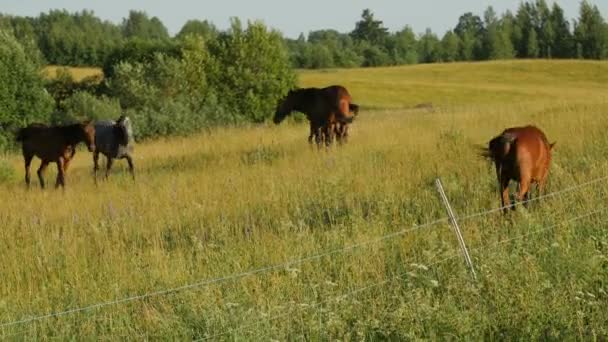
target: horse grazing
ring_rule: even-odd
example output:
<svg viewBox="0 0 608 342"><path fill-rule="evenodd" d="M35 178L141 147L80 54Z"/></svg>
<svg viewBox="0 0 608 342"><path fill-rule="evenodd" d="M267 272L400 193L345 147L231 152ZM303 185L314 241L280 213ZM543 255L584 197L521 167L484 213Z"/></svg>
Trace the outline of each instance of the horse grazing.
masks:
<svg viewBox="0 0 608 342"><path fill-rule="evenodd" d="M337 142L340 144L346 143L348 139L348 128L349 124L345 122L335 122L333 126L332 130L336 137ZM349 104L349 109L355 118L358 114L359 106L353 103ZM313 138L309 137L309 141Z"/></svg>
<svg viewBox="0 0 608 342"><path fill-rule="evenodd" d="M95 125L95 150L93 154L94 166L94 176L96 184L97 182L97 172L99 168L99 154L102 153L106 158L106 169L105 178L108 178L113 163L113 159L126 159L128 163L130 172L133 179L135 179L134 167L132 155L133 145L134 141L130 119L122 114L116 121L109 120L105 121L98 121Z"/></svg>
<svg viewBox="0 0 608 342"><path fill-rule="evenodd" d="M501 134L490 141L488 148L483 151L481 155L495 161L496 173L502 194L501 199L503 208L510 203L508 184L512 180L519 182L519 189L517 199L521 201L528 200L531 184L537 184L538 194L542 193L546 184L551 158L551 151L555 143L549 143L544 133L538 128L534 126L507 128ZM506 207L503 212L508 212Z"/></svg>
<svg viewBox="0 0 608 342"><path fill-rule="evenodd" d="M28 187L30 186L30 167L33 157L36 156L42 160L41 164L37 172L41 188L45 188L44 172L49 163L54 162L57 164L58 172L56 183L56 188L60 186L65 187L65 175L70 161L75 153L75 146L81 142L85 142L90 152L95 150L95 129L89 120L85 122L64 126L49 126L38 123L31 124L24 128L19 129L16 136L16 140L22 143L22 151L25 163L25 180Z"/></svg>
<svg viewBox="0 0 608 342"><path fill-rule="evenodd" d="M290 90L286 97L281 101L277 107L273 120L276 125L282 122L288 115L294 111L298 111L305 114L310 123L310 134L308 140L312 145L313 136L318 147L324 140L327 147L332 143L334 133L338 136L340 140L347 135L347 130L341 128L341 125L346 125L352 122L354 118L354 113L358 112L358 106L352 103L352 99L347 90L343 86L335 85L324 88L307 88Z"/></svg>

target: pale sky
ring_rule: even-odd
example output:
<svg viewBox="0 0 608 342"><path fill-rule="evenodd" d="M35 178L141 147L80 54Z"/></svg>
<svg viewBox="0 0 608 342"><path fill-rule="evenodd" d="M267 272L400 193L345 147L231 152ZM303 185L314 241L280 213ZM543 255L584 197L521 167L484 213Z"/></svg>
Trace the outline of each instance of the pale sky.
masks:
<svg viewBox="0 0 608 342"><path fill-rule="evenodd" d="M364 8L369 8L374 12L377 19L383 20L385 25L391 31L401 30L405 25L409 25L419 34L428 27L440 35L455 26L460 15L469 11L481 16L487 6L492 5L497 13L502 13L507 9L516 10L521 0L336 0L224 0L220 1L206 0L174 0L168 1L143 0L1 0L0 13L23 16L35 16L50 9L66 9L71 12L84 9L93 10L95 15L103 19L119 23L127 16L130 9L143 10L151 17L158 16L172 35L178 32L186 21L190 19L209 20L221 29L225 29L229 23L229 18L236 16L244 20L251 19L260 19L270 26L281 31L285 36L295 38L302 32L306 34L310 31L321 29L335 29L341 32L350 32ZM557 0L569 20L577 17L580 0ZM590 3L597 5L605 18L608 16L608 0L591 0ZM554 1L548 0L549 5Z"/></svg>

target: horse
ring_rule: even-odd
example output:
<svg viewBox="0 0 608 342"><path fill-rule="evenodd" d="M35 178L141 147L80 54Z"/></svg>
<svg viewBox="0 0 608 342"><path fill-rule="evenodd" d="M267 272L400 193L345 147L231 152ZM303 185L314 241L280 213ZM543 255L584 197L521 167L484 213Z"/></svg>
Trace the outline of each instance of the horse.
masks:
<svg viewBox="0 0 608 342"><path fill-rule="evenodd" d="M333 124L332 132L336 137L337 142L340 144L346 143L348 139L348 128L349 124L344 122L337 122ZM349 106L349 111L352 112L354 118L358 115L359 106L352 103Z"/></svg>
<svg viewBox="0 0 608 342"><path fill-rule="evenodd" d="M308 140L311 145L314 138L318 147L324 140L327 147L331 145L335 131L335 127L339 124L348 124L352 122L354 118L353 112L358 112L358 106L352 103L352 99L346 88L338 85L322 88L306 88L291 90L288 93L278 104L273 120L274 124L278 124L294 111L298 111L305 114L310 123L310 134ZM339 132L346 132L346 130L342 130Z"/></svg>
<svg viewBox="0 0 608 342"><path fill-rule="evenodd" d="M113 159L126 159L127 161L132 178L135 179L134 167L132 153L134 141L130 119L122 114L116 121L108 120L95 122L95 151L93 152L94 170L94 175L95 183L97 183L97 172L99 168L99 153L103 154L106 158L106 169L105 178L108 178L113 163Z"/></svg>
<svg viewBox="0 0 608 342"><path fill-rule="evenodd" d="M93 124L89 121L64 126L48 126L44 124L34 123L18 130L16 136L16 141L22 143L22 149L25 165L25 182L29 189L30 183L30 167L33 157L36 156L42 160L41 164L37 172L41 188L45 188L44 172L49 163L56 162L58 169L58 173L56 181L56 188L60 186L65 187L65 175L70 161L75 153L75 146L81 142L86 144L90 152L94 151L95 147L95 129Z"/></svg>
<svg viewBox="0 0 608 342"><path fill-rule="evenodd" d="M518 201L528 201L531 185L536 183L539 196L543 193L547 181L551 158L551 152L556 142L550 144L544 133L538 127L527 125L529 126L508 128L499 135L493 138L482 152L482 156L491 159L495 164L497 177L500 187L502 204L504 213L508 212L506 207L510 202L508 186L511 180L519 182L519 189L517 197Z"/></svg>

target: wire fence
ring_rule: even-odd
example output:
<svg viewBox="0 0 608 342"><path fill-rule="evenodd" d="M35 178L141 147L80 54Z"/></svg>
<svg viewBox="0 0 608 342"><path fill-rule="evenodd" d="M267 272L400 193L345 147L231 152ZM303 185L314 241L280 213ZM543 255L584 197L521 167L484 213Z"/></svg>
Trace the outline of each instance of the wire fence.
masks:
<svg viewBox="0 0 608 342"><path fill-rule="evenodd" d="M381 287L399 280L405 280L408 276L408 271L380 282L374 283L342 294L328 299L304 306L293 306L284 313L263 319L250 324L244 325L234 329L230 329L224 332L216 334L195 340L197 342L211 340L231 334L248 330L266 323L290 316L295 311L308 311L332 302L338 302L344 299L375 288ZM515 237L502 240L490 246L491 251L485 255L491 255L497 253L500 246L510 242L523 239L555 228L566 224L575 222L605 212L608 208L604 208L586 213L536 230L525 234L521 234ZM462 257L462 253L458 249L454 249L450 255L437 261L424 265L429 268L456 258ZM488 249L486 245L471 249L471 252L477 252L483 249Z"/></svg>
<svg viewBox="0 0 608 342"><path fill-rule="evenodd" d="M114 300L96 303L89 305L46 314L36 315L18 320L0 323L0 328L4 328L12 326L25 324L42 320L74 314L141 300L153 297L163 296L189 290L206 287L212 285L241 279L250 276L276 271L300 264L319 260L334 255L346 253L380 243L415 231L449 222L449 217L444 217L424 224L418 225L378 237L378 238L335 249L325 252L268 266L228 275L216 278L199 280L195 282L172 288L164 289ZM456 218L462 221L477 218L484 216L520 205L543 199L554 198L567 193L578 191L588 186L608 180L608 176L577 184L568 188L524 201Z"/></svg>

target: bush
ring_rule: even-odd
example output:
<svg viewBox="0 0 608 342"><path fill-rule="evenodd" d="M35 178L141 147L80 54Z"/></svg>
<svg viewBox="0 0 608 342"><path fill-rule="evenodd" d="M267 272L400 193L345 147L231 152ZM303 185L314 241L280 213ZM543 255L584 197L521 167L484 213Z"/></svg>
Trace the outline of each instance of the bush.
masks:
<svg viewBox="0 0 608 342"><path fill-rule="evenodd" d="M115 119L120 116L121 110L118 100L106 97L107 96L97 97L87 92L77 92L65 101L64 104L65 112L55 112L51 120L55 123L71 123L77 121L81 121L89 119L97 120L106 119Z"/></svg>
<svg viewBox="0 0 608 342"><path fill-rule="evenodd" d="M43 87L43 82L34 63L27 56L23 48L10 33L0 30L0 124L2 128L0 132L0 150L8 148L12 143L15 129L34 121L46 121L52 110L52 99Z"/></svg>
<svg viewBox="0 0 608 342"><path fill-rule="evenodd" d="M295 74L290 65L290 61L284 41L278 32L269 30L260 22L249 23L247 28L243 29L241 23L238 19L233 19L231 29L227 32L220 34L211 49L211 53L217 64L217 68L210 73L209 78L211 87L215 89L221 106L236 116L236 121L243 120L255 122L263 122L271 117L278 101L287 91L295 86Z"/></svg>
<svg viewBox="0 0 608 342"><path fill-rule="evenodd" d="M206 41L200 36L183 36L179 55L156 53L142 61L121 61L113 67L112 77L106 80L107 93L118 100L121 108L134 118L134 131L137 139L159 136L188 134L216 124L232 124L244 122L263 122L272 116L277 102L295 83L295 76L280 35L259 23L250 24L246 30L241 29L240 22L234 20L231 30L210 41Z"/></svg>

